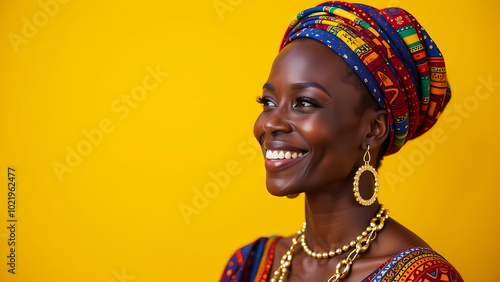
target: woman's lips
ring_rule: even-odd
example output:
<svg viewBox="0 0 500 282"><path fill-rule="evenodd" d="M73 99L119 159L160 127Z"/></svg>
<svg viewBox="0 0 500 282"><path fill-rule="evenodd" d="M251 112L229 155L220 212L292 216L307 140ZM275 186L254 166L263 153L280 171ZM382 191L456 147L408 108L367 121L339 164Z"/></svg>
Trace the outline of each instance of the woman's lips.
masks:
<svg viewBox="0 0 500 282"><path fill-rule="evenodd" d="M265 167L268 171L278 171L290 166L296 163L302 159L308 152L291 151L277 150L266 150L266 154Z"/></svg>

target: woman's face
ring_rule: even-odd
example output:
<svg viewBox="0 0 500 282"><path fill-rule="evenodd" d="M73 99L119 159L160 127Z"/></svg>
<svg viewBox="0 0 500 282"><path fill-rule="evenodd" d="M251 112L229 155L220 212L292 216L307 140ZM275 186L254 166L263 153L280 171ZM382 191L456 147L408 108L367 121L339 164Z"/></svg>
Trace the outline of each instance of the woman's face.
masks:
<svg viewBox="0 0 500 282"><path fill-rule="evenodd" d="M347 82L353 80L349 75L354 75L342 58L321 43L310 39L297 39L285 47L275 59L268 79L264 86L262 95L263 111L254 124L254 134L261 145L265 158L265 165L267 173L266 182L269 192L274 195L281 196L320 189L330 189L342 180L352 182L350 175L357 167L362 154L361 143L366 127L363 117L357 111L362 95L362 91L352 83Z"/></svg>

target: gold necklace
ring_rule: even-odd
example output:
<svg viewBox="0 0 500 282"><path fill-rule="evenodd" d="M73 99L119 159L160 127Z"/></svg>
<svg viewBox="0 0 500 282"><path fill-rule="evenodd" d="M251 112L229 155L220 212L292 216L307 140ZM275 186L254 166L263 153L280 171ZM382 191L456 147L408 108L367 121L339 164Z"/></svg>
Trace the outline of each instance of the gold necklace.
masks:
<svg viewBox="0 0 500 282"><path fill-rule="evenodd" d="M333 257L342 253L348 250L352 247L356 247L348 256L348 257L337 264L335 274L327 282L336 282L345 277L349 272L353 262L359 255L359 253L364 252L368 249L369 245L376 237L377 232L383 229L385 220L389 217L389 211L387 210L381 205L379 210L375 217L371 219L369 226L354 240L340 248L339 248L334 251L319 253L312 251L307 244L305 238L306 222L303 223L302 229L298 230L296 235L292 240L292 244L288 251L282 257L279 268L274 272L274 276L271 280L271 282L284 282L291 266L294 250L299 241L306 254L317 259L325 259Z"/></svg>

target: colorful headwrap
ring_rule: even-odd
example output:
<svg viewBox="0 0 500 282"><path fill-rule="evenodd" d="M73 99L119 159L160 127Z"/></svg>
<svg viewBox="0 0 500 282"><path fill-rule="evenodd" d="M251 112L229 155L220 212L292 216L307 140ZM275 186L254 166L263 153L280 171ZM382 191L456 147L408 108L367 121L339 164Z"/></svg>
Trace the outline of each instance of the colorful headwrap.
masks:
<svg viewBox="0 0 500 282"><path fill-rule="evenodd" d="M407 141L421 135L433 126L451 97L451 92L448 85L444 58L434 42L411 14L401 8L388 8L379 10L363 4L354 4L338 1L329 1L301 12L290 24L283 39L280 50L293 40L299 38L311 38L321 42L333 50L345 60L363 81L381 107L388 111L390 122L390 142L386 155L397 152Z"/></svg>

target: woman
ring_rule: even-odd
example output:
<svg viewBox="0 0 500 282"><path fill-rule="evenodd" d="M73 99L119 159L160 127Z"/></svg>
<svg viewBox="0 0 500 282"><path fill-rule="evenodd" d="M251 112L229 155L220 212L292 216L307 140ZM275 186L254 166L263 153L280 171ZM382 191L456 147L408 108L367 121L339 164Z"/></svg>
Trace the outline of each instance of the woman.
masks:
<svg viewBox="0 0 500 282"><path fill-rule="evenodd" d="M432 127L450 98L444 61L438 48L415 19L406 11L396 8L377 10L369 6L336 1L328 2L300 13L287 29L279 54L275 60L259 101L263 106L263 111L255 122L254 133L262 147L265 159L267 189L272 195L292 197L305 192L305 224L297 233L286 238L278 237L261 238L237 251L230 260L220 281L463 281L458 272L441 256L430 248L423 240L389 217L388 212L377 201L378 181L376 170L383 156L395 153L410 139L417 137Z"/></svg>

